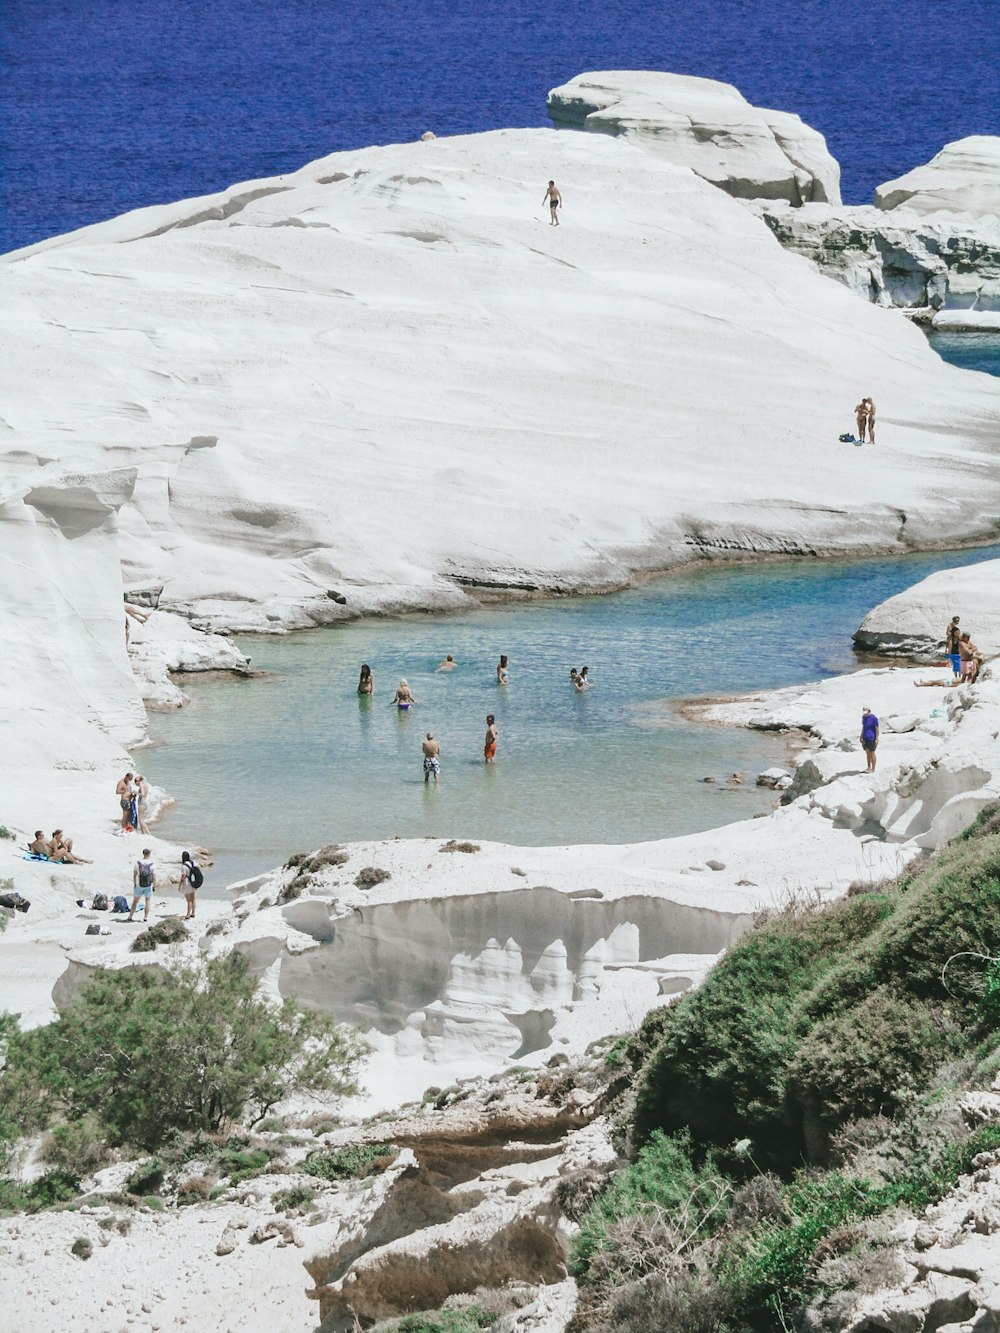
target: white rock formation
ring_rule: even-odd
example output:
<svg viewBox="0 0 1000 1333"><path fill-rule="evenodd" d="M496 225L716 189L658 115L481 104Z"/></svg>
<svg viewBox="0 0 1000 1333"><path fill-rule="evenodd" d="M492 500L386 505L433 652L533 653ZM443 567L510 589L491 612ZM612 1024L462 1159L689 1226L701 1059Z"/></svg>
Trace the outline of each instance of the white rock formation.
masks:
<svg viewBox="0 0 1000 1333"><path fill-rule="evenodd" d="M242 676L250 675L249 659L225 637L198 630L179 615L152 611L145 623L130 621L129 658L136 683L147 706L166 708L181 707L188 698L171 678L171 673L188 674L220 671Z"/></svg>
<svg viewBox="0 0 1000 1333"><path fill-rule="evenodd" d="M988 656L1000 655L1000 602L996 596L1000 584L1000 560L989 560L961 568L940 571L881 603L866 615L854 637L855 644L860 650L899 655L933 654L939 657L944 652L944 628L955 614L961 616L961 628L969 632L974 643Z"/></svg>
<svg viewBox="0 0 1000 1333"><path fill-rule="evenodd" d="M882 210L893 210L902 205L921 214L932 214L940 211L1000 219L1000 136L976 135L949 143L928 162L893 180L884 183L875 190L875 206Z"/></svg>
<svg viewBox="0 0 1000 1333"><path fill-rule="evenodd" d="M548 112L557 128L574 128L627 137L643 144L739 198L784 199L796 206L808 202L840 203L839 168L820 133L803 123L797 115L752 106L733 85L701 78L653 71L602 71L581 74L548 94Z"/></svg>
<svg viewBox="0 0 1000 1333"><path fill-rule="evenodd" d="M814 203L795 208L780 204L751 205L786 249L810 259L825 275L833 277L873 304L890 307L920 308L935 312L935 327L980 328L992 316L1000 326L1000 220L990 217L926 215L902 206L887 214L873 207L835 207Z"/></svg>

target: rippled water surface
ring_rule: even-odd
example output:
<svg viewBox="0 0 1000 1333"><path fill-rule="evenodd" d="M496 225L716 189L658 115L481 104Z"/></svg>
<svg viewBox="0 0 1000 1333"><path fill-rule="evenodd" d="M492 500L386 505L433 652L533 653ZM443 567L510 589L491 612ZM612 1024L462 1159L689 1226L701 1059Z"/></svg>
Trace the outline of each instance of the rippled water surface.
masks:
<svg viewBox="0 0 1000 1333"><path fill-rule="evenodd" d="M783 759L782 743L773 737L688 722L665 702L686 696L779 687L852 668L850 637L868 608L937 569L1000 555L996 549L884 559L706 568L674 575L622 594L506 606L462 614L369 622L283 637L245 638L241 644L267 679L189 683L190 708L151 717L153 738L166 742L145 754L146 775L175 794L178 803L159 826L164 836L204 842L217 852L216 881L265 869L295 851L332 841L417 836L480 838L521 843L628 842L689 832L747 817L774 801L752 785L755 772ZM442 742L442 783L437 791L422 784L420 741L428 729ZM484 766L482 750L487 712L495 713L500 732L497 763ZM406 676L419 703L405 716L389 705L399 677ZM371 663L377 683L374 700L359 700L355 692L360 663ZM589 664L594 688L581 696L568 684L568 668ZM501 651L510 655L510 683L498 686L494 670ZM434 669L449 651L460 665L449 674ZM740 769L750 773L747 786L726 783Z"/></svg>

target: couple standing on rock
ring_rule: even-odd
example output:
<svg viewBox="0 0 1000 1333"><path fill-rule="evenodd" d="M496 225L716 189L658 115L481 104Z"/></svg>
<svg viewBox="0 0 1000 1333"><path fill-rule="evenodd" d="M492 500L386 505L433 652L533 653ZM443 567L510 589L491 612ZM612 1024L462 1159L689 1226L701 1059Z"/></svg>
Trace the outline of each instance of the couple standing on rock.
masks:
<svg viewBox="0 0 1000 1333"><path fill-rule="evenodd" d="M869 442L874 445L875 441L875 405L872 397L864 397L855 408L858 436L859 442L864 442L867 427Z"/></svg>

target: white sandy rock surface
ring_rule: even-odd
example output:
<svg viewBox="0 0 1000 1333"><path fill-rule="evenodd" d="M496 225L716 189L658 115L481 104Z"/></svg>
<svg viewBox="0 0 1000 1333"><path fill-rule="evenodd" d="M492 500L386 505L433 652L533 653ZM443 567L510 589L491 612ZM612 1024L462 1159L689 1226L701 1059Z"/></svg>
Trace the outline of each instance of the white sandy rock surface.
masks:
<svg viewBox="0 0 1000 1333"><path fill-rule="evenodd" d="M709 79L654 71L603 71L583 73L548 94L548 113L556 126L632 138L739 198L783 199L797 206L809 201L840 203L839 166L828 150L823 136L791 113L753 107L734 86Z"/></svg>
<svg viewBox="0 0 1000 1333"><path fill-rule="evenodd" d="M162 585L161 605L204 626L283 629L384 610L469 605L469 584L504 589L618 587L639 571L708 556L887 548L993 534L1000 519L1000 486L994 452L1000 385L944 365L903 320L870 308L781 249L757 218L685 169L610 137L527 129L335 154L290 175L136 213L8 256L0 268L0 339L9 371L0 446L0 558L6 607L0 686L13 707L0 719L0 741L11 773L0 818L21 832L37 827L40 798L77 836L94 828L146 720L122 639L121 586ZM878 385L881 445L863 456L836 443L860 394ZM568 200L565 226L548 228L539 200L548 177L556 176Z"/></svg>
<svg viewBox="0 0 1000 1333"><path fill-rule="evenodd" d="M974 643L988 658L1000 654L1000 560L988 560L961 568L939 571L882 603L867 614L855 635L855 645L862 650L905 655L930 653L939 660L943 657L945 628L954 615L959 615L961 628L969 632Z"/></svg>
<svg viewBox="0 0 1000 1333"><path fill-rule="evenodd" d="M975 135L949 143L927 163L919 166L902 176L882 184L875 190L875 206L882 210L892 210L902 205L923 214L932 214L940 211L1000 219L1000 136Z"/></svg>

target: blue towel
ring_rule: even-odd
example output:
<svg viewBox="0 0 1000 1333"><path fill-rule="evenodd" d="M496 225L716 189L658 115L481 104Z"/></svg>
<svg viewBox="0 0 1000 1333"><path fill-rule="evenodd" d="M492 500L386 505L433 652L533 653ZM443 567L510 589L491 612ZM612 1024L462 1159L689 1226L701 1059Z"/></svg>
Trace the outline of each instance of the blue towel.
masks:
<svg viewBox="0 0 1000 1333"><path fill-rule="evenodd" d="M44 855L30 853L23 856L24 860L28 861L45 862L49 862L50 858ZM58 862L52 862L52 864L61 864Z"/></svg>

